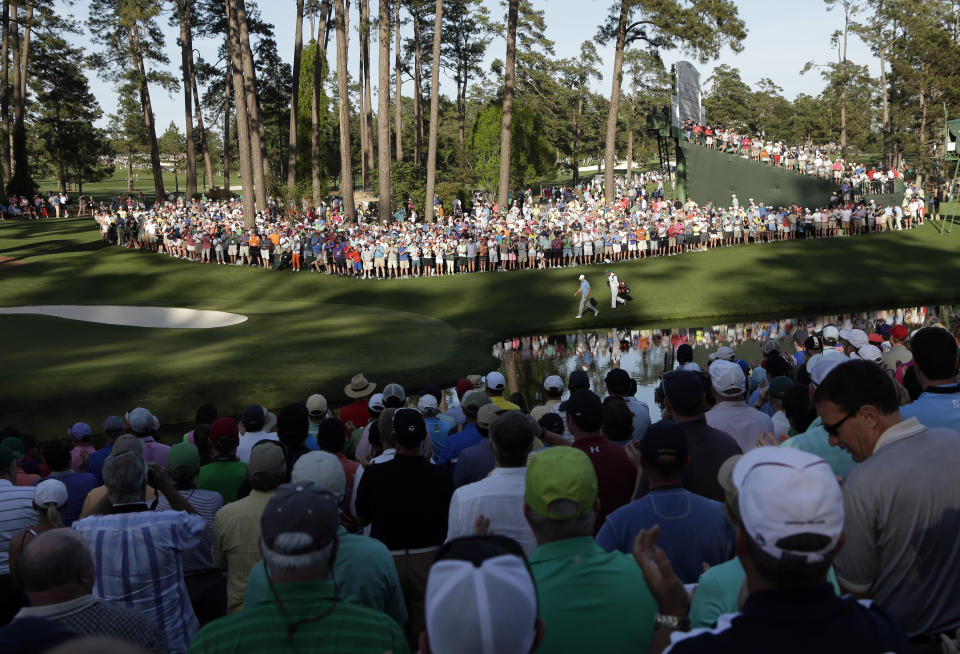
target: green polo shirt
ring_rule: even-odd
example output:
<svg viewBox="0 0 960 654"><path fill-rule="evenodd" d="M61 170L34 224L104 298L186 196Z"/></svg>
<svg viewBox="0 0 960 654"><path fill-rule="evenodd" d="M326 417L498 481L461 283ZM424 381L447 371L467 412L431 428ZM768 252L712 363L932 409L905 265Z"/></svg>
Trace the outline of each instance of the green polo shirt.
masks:
<svg viewBox="0 0 960 654"><path fill-rule="evenodd" d="M239 492L247 478L247 469L246 464L240 461L217 461L205 465L200 468L196 483L198 488L218 492L223 498L224 504L228 504L237 500Z"/></svg>
<svg viewBox="0 0 960 654"><path fill-rule="evenodd" d="M191 654L237 654L249 652L265 653L297 651L301 652L341 654L380 652L392 651L396 654L406 654L409 649L401 627L390 617L368 608L339 601L333 602L336 596L334 583L328 580L279 584L275 586L290 622L301 622L296 627L292 641L288 641L287 621L274 599L261 602L208 624L196 634L188 650Z"/></svg>
<svg viewBox="0 0 960 654"><path fill-rule="evenodd" d="M539 654L598 652L645 652L649 647L654 633L654 621L657 605L646 585L641 571L633 557L619 552L606 553L588 536L543 544L532 554L531 565L538 591L541 618L546 625L544 640L538 650Z"/></svg>
<svg viewBox="0 0 960 654"><path fill-rule="evenodd" d="M339 544L334 565L334 577L338 586L338 596L344 601L368 607L387 614L400 624L405 623L408 617L396 566L386 547L378 540L368 537L349 533L341 525L338 529ZM260 561L254 565L247 580L243 604L245 608L271 598L264 562Z"/></svg>

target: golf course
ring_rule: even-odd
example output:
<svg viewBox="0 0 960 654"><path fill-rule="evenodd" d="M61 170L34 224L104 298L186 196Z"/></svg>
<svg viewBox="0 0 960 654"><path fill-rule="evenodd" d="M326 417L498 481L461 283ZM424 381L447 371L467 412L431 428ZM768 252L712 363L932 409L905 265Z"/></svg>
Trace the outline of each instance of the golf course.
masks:
<svg viewBox="0 0 960 654"><path fill-rule="evenodd" d="M960 300L958 235L941 235L931 224L912 230L845 238L752 245L605 266L378 281L189 262L104 244L92 220L76 219L0 223L0 308L63 305L182 308L237 313L236 324L210 328L156 328L108 324L25 313L0 316L0 333L5 344L0 392L0 425L14 425L43 437L62 436L66 426L79 419L97 425L107 416L145 405L165 423L189 422L200 403L215 402L222 415L238 414L250 402L274 408L320 391L335 405L343 399L342 386L358 371L381 384L400 379L409 387L428 382L450 385L465 374L486 372L497 364L490 354L490 343L505 336L574 330L598 326L675 326L735 317L765 317ZM610 266L632 286L635 301L612 312L602 273ZM602 313L576 319L577 276L583 272L591 282Z"/></svg>

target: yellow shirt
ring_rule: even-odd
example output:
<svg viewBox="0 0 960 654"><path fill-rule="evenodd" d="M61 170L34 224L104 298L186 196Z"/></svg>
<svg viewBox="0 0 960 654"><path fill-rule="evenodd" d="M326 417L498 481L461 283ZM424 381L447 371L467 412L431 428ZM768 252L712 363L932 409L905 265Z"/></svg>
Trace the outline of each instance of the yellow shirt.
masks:
<svg viewBox="0 0 960 654"><path fill-rule="evenodd" d="M509 401L501 395L502 396L491 396L490 398L492 403L497 406L501 410L518 410L521 408L519 406Z"/></svg>
<svg viewBox="0 0 960 654"><path fill-rule="evenodd" d="M274 491L263 491L251 490L250 495L244 498L226 505L217 512L214 520L212 540L212 559L214 566L228 571L227 591L228 613L235 613L242 608L247 579L252 568L262 558L259 546L261 516Z"/></svg>

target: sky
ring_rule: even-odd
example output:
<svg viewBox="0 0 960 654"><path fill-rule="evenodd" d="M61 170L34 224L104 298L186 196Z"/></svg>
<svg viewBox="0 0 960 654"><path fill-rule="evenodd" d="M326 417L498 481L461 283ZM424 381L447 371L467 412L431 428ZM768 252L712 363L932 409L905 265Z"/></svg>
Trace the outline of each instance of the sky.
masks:
<svg viewBox="0 0 960 654"><path fill-rule="evenodd" d="M821 0L736 0L739 14L746 24L748 34L738 55L725 47L717 60L701 66L695 62L705 86L714 66L724 64L738 68L744 81L753 86L762 78L770 78L782 88L785 96L791 99L801 93L817 95L825 85L816 69L801 76L800 71L806 62L826 63L837 58L830 46L830 35L842 25L842 16L835 10L829 13ZM547 36L554 41L557 56L563 58L576 56L583 41L593 39L611 4L611 0L534 0L536 6L546 10ZM292 62L296 4L293 0L260 0L258 4L265 20L274 25L278 48L285 61ZM172 121L184 129L183 96L154 88L151 93L159 133ZM106 115L115 111L117 100L112 84L91 74L91 87ZM868 66L872 75L879 76L879 64L862 42L853 36L848 49L848 60ZM599 45L604 81L594 83L595 89L609 96L614 45ZM171 62L170 70L179 77L179 50L176 43L178 29L168 26L166 16L162 21L167 37L167 53ZM359 74L356 2L352 2L351 35L349 65L354 76ZM485 57L484 70L495 59L504 57L505 41L502 36L493 39ZM217 42L197 38L194 44L205 59L216 60ZM88 0L78 0L66 10L80 21L85 21L89 12ZM689 58L681 51L664 51L662 57L666 66ZM441 94L453 95L454 81L441 69ZM483 0L493 17L504 15L499 0ZM89 50L94 47L86 33L71 39ZM376 91L376 43L372 43L373 83ZM330 47L331 66L335 66L335 49ZM305 21L305 40L309 39L309 23Z"/></svg>

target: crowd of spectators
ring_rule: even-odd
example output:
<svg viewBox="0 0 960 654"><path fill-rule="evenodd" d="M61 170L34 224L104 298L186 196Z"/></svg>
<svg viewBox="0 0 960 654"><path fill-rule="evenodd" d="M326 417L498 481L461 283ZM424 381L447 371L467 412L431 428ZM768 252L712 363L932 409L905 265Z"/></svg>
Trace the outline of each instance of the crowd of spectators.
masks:
<svg viewBox="0 0 960 654"><path fill-rule="evenodd" d="M818 208L772 207L752 199L732 197L727 208L667 200L661 183L654 187L646 174L630 180L616 178L617 200L608 208L599 179L573 189L558 189L535 202L531 192L508 211L498 211L488 203L477 203L467 213L458 208L434 223L415 222L403 208L391 223L346 220L341 207L333 203L291 214L275 207L256 216L253 228L245 227L242 206L237 202L199 201L172 203L149 208L117 200L92 211L104 241L199 263L250 266L382 279L575 266L705 251L714 248L804 238L829 238L912 228L923 225L929 209L918 191L901 204L884 206L852 202L851 198L835 195Z"/></svg>
<svg viewBox="0 0 960 654"><path fill-rule="evenodd" d="M8 426L0 437L0 624L0 652L94 651L211 652L291 651L340 652L609 652L935 652L952 645L960 620L960 490L953 477L960 462L958 340L938 321L910 333L901 323L869 331L830 324L789 334L790 352L777 339L764 340L762 360L751 365L726 344L698 364L689 343L676 346L676 369L663 375L657 395L663 418L651 424L649 407L635 398L636 382L624 369L612 368L599 388L578 368L565 379L549 374L536 397L510 391L502 372L465 376L450 395L434 384L410 392L399 383L379 384L358 373L341 390L350 402L335 409L320 392L273 412L252 403L238 416L223 416L209 403L198 408L194 427L168 444L159 441L160 420L143 406L105 420L101 430L76 422L59 438L36 439ZM757 369L769 382L751 388Z"/></svg>
<svg viewBox="0 0 960 654"><path fill-rule="evenodd" d="M681 126L685 141L768 165L835 182L854 195L893 193L898 182L902 183L908 169L904 159L898 167L885 167L881 164L870 165L842 159L840 145L835 143L790 145L741 132L736 129L713 125L705 125L687 119Z"/></svg>

